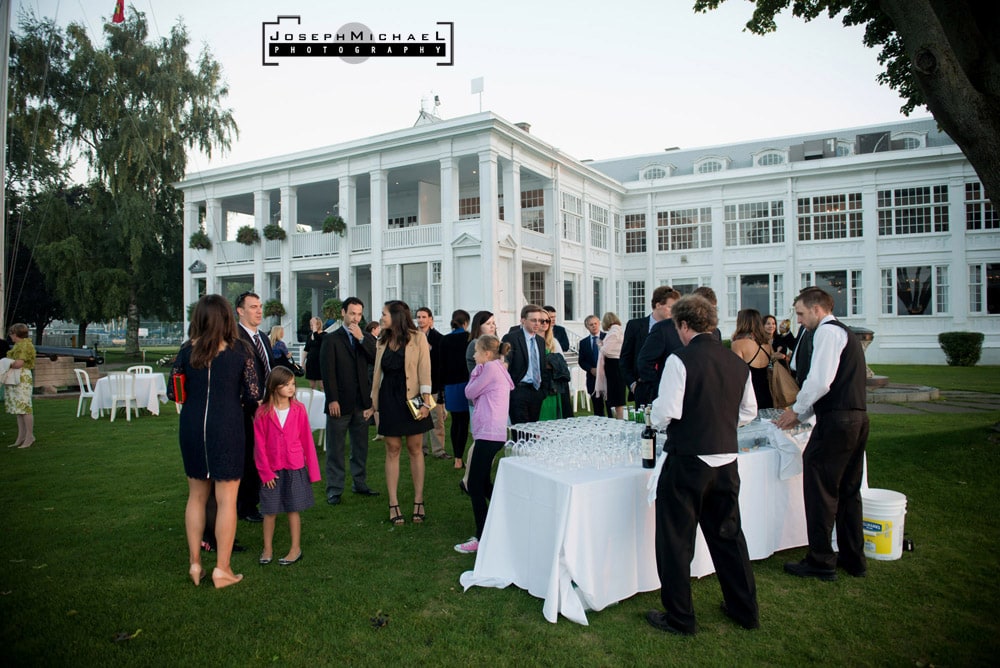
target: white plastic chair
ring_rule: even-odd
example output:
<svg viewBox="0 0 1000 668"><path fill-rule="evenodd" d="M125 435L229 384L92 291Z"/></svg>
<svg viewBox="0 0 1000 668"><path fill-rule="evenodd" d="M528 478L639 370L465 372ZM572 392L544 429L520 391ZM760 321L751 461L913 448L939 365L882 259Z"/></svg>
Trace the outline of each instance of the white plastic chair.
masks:
<svg viewBox="0 0 1000 668"><path fill-rule="evenodd" d="M144 365L135 365L127 368L126 371L127 373L136 374L152 374L153 370L152 366Z"/></svg>
<svg viewBox="0 0 1000 668"><path fill-rule="evenodd" d="M137 419L139 415L138 406L135 394L134 385L135 378L133 373L125 372L108 373L108 378L111 391L111 422L115 420L119 403L125 408L126 419L130 422L131 418L130 409L134 408Z"/></svg>
<svg viewBox="0 0 1000 668"><path fill-rule="evenodd" d="M90 399L92 405L94 395L94 391L91 384L89 374L84 370L75 368L74 372L77 378L80 392L76 417L81 417L83 405L85 399ZM101 410L99 415L103 415L103 410Z"/></svg>
<svg viewBox="0 0 1000 668"><path fill-rule="evenodd" d="M310 388L300 388L296 390L296 397L298 401L304 404L307 414L309 413L313 399L313 390Z"/></svg>

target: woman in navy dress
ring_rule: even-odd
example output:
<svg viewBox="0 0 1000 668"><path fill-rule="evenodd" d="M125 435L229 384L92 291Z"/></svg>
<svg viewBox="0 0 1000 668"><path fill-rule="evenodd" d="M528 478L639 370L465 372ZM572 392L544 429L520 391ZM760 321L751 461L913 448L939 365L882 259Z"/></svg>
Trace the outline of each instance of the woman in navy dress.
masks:
<svg viewBox="0 0 1000 668"><path fill-rule="evenodd" d="M253 350L239 336L233 308L223 296L214 294L201 297L194 310L189 329L189 340L183 344L174 363L167 395L176 400L173 378L184 375L184 402L179 421L179 436L182 458L189 485L189 495L185 513L185 524L190 563L189 574L196 586L205 575L201 563L201 544L205 523L206 502L213 485L218 506L215 528L217 543L217 563L212 576L216 589L234 584L243 577L233 573L230 562L237 522L236 497L244 465L244 448L243 403L259 400L261 395L253 361Z"/></svg>

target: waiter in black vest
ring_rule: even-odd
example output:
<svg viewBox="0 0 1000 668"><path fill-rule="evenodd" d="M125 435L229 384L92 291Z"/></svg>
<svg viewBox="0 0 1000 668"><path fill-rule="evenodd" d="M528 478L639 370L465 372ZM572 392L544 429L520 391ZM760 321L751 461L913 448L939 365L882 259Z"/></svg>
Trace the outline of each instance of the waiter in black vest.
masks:
<svg viewBox="0 0 1000 668"><path fill-rule="evenodd" d="M812 577L827 581L835 580L837 565L854 577L864 577L867 571L863 539L861 488L865 450L869 427L866 405L866 370L862 346L856 336L832 315L835 300L820 288L808 287L800 293L794 304L798 322L812 332L813 347L808 373L795 402L774 423L786 430L815 413L816 423L803 454L803 487L809 549L804 560L783 565L787 573L801 577ZM839 555L833 551L830 536L836 525Z"/></svg>
<svg viewBox="0 0 1000 668"><path fill-rule="evenodd" d="M666 359L657 398L652 405L652 425L659 427L667 426L666 455L661 464L655 506L655 547L664 613L653 609L646 613L647 622L657 629L680 635L694 635L697 631L690 586L690 565L694 553L697 526L701 526L723 594L722 612L746 629L759 628L756 588L740 517L737 427L756 418L757 405L747 365L713 336L718 320L715 306L697 294L677 300L671 314L683 346Z"/></svg>

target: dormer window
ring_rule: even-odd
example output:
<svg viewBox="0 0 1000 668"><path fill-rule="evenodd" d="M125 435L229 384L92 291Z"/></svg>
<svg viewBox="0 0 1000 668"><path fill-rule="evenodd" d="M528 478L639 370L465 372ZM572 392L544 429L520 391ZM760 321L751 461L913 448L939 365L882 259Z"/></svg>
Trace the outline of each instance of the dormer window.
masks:
<svg viewBox="0 0 1000 668"><path fill-rule="evenodd" d="M773 149L768 149L755 154L754 155L754 164L757 166L770 166L783 164L787 161L786 152Z"/></svg>
<svg viewBox="0 0 1000 668"><path fill-rule="evenodd" d="M706 156L695 161L694 166L695 173L702 174L707 174L726 170L730 162L729 158L716 156Z"/></svg>
<svg viewBox="0 0 1000 668"><path fill-rule="evenodd" d="M849 156L853 154L853 144L854 143L842 140L838 140L836 146L835 153L836 157L842 157Z"/></svg>
<svg viewBox="0 0 1000 668"><path fill-rule="evenodd" d="M906 150L922 148L926 148L926 133L909 131L893 133L891 145L893 150Z"/></svg>
<svg viewBox="0 0 1000 668"><path fill-rule="evenodd" d="M640 179L650 181L665 178L671 175L674 169L673 165L651 164L640 170Z"/></svg>

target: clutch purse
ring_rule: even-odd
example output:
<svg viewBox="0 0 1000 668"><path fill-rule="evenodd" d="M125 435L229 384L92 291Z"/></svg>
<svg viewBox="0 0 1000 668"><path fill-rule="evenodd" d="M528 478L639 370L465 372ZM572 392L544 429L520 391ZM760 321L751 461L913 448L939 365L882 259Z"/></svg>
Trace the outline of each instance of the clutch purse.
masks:
<svg viewBox="0 0 1000 668"><path fill-rule="evenodd" d="M176 404L181 404L185 403L186 397L186 375L182 373L177 374L173 374L171 378L172 387L174 400Z"/></svg>
<svg viewBox="0 0 1000 668"><path fill-rule="evenodd" d="M422 419L422 417L419 412L420 408L424 406L427 406L429 410L433 410L437 405L432 395L430 397L429 401L424 401L421 395L416 396L407 400L406 403L413 418L417 420Z"/></svg>

